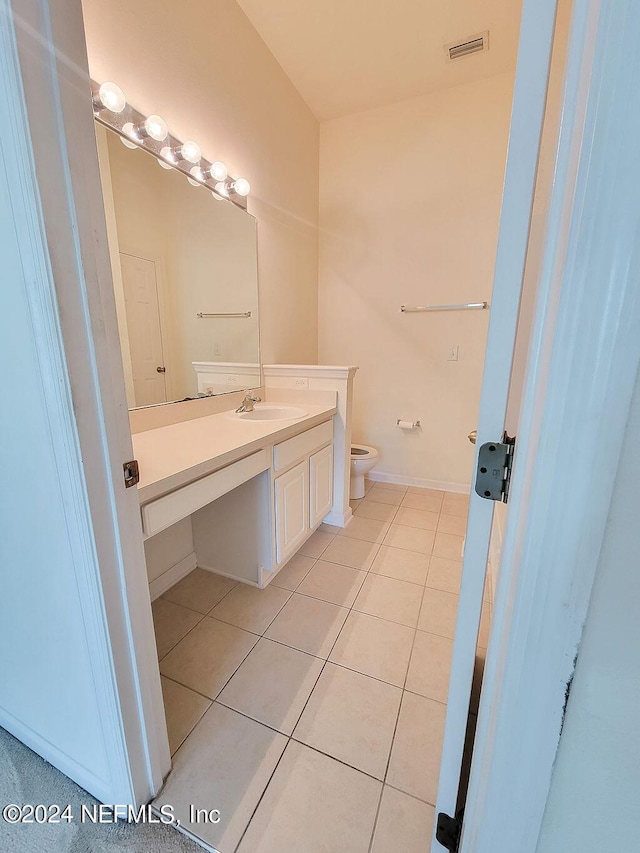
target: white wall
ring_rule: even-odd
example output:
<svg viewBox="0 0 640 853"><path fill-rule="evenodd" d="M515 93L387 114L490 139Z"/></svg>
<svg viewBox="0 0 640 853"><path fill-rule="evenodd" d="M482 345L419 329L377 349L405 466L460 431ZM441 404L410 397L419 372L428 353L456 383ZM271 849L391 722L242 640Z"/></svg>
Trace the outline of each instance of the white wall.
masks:
<svg viewBox="0 0 640 853"><path fill-rule="evenodd" d="M637 850L640 836L640 730L638 726L638 710L640 706L640 528L638 524L638 508L640 501L640 374L637 381L606 532L585 626L537 853L599 853Z"/></svg>
<svg viewBox="0 0 640 853"><path fill-rule="evenodd" d="M512 75L505 74L393 105L326 122L321 125L320 194L319 362L359 364L354 391L354 440L379 447L383 455L376 471L406 481L410 478L430 484L469 486L474 451L466 436L476 425L488 316L487 311L402 315L400 305L490 300L512 95ZM397 418L422 421L421 432L404 433L396 427ZM447 361L448 349L459 345L459 360Z"/></svg>
<svg viewBox="0 0 640 853"><path fill-rule="evenodd" d="M194 138L201 144L205 157L225 160L232 174L246 176L253 184L248 208L258 219L261 345L263 361L313 363L317 360L318 151L319 124L234 0L216 0L215 4L194 0L187 5L178 3L158 5L152 0L83 0L90 71L95 80L113 80L120 84L131 104L145 113L158 112L166 119L172 132L181 139Z"/></svg>

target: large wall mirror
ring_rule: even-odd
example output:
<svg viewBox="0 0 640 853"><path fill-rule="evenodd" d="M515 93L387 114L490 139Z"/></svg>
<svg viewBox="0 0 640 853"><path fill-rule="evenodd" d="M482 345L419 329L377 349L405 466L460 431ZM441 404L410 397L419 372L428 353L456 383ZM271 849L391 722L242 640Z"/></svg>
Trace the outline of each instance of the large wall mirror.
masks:
<svg viewBox="0 0 640 853"><path fill-rule="evenodd" d="M256 221L250 214L229 201L217 197L204 186L192 186L180 171L160 167L158 159L143 149L126 147L117 133L97 124L96 128L128 403L133 408L253 388L260 386Z"/></svg>

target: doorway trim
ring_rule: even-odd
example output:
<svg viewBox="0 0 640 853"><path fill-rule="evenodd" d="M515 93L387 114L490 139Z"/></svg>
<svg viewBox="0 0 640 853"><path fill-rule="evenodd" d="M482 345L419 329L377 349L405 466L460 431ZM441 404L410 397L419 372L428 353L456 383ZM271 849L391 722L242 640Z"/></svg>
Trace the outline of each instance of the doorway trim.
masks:
<svg viewBox="0 0 640 853"><path fill-rule="evenodd" d="M630 48L640 31L640 13L631 0L591 0L575 4L567 63L563 115L519 428L521 452L516 457L481 700L460 853L535 853L546 806L561 729L605 529L634 386L640 363L640 300L638 296L640 213L637 204L640 174L634 142L640 133L640 57Z"/></svg>
<svg viewBox="0 0 640 853"><path fill-rule="evenodd" d="M17 173L8 177L28 208L33 230L20 236L31 241L33 255L43 255L49 263L47 275L33 280L34 318L45 355L62 362L68 376L68 394L57 393L53 379L49 407L66 435L67 446L58 448L67 467L65 474L76 547L86 549L79 580L91 592L83 596L83 613L96 655L96 682L102 689L105 730L110 736L112 783L102 794L107 801L141 805L157 794L170 767L170 762L136 489L125 489L122 464L133 457L120 350L91 103L82 10L79 0L23 0L15 6L4 0L2 12L13 27L17 52L4 76L15 106L16 148L35 171L33 184L26 193Z"/></svg>

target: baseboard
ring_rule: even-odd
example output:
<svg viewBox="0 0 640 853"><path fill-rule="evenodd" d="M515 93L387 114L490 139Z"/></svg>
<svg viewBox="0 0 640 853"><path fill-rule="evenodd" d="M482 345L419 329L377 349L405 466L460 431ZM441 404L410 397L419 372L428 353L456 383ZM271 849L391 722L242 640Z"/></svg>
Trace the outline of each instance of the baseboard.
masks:
<svg viewBox="0 0 640 853"><path fill-rule="evenodd" d="M194 569L197 567L197 560L195 552L191 552L179 562L163 573L149 584L150 595L152 602L177 583Z"/></svg>
<svg viewBox="0 0 640 853"><path fill-rule="evenodd" d="M372 471L367 478L374 482L396 484L466 494L470 494L471 489L469 484L439 481L393 474L377 471Z"/></svg>
<svg viewBox="0 0 640 853"><path fill-rule="evenodd" d="M259 588L264 588L258 582L248 579L239 577L230 573L221 570L215 567L209 566L200 561L198 564L198 568L235 581L239 583L244 583ZM264 571L261 567L261 572Z"/></svg>
<svg viewBox="0 0 640 853"><path fill-rule="evenodd" d="M110 787L109 781L101 779L70 756L62 751L45 738L19 720L6 709L0 707L0 726L38 755L101 802L106 804L113 801L113 791Z"/></svg>
<svg viewBox="0 0 640 853"><path fill-rule="evenodd" d="M343 528L348 526L352 519L353 515L350 505L344 513L338 512L333 510L323 518L323 523L329 524Z"/></svg>

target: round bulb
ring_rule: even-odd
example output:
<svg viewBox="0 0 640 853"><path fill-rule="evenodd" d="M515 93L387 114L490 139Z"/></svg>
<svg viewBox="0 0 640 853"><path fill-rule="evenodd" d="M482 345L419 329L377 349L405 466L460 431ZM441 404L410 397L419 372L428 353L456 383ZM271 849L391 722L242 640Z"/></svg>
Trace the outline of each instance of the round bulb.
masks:
<svg viewBox="0 0 640 853"><path fill-rule="evenodd" d="M226 182L218 182L215 187L216 192L221 196L228 197L228 188Z"/></svg>
<svg viewBox="0 0 640 853"><path fill-rule="evenodd" d="M219 181L223 181L227 178L228 172L226 165L220 161L214 161L209 168L209 174L212 180Z"/></svg>
<svg viewBox="0 0 640 853"><path fill-rule="evenodd" d="M232 188L236 193L241 196L247 196L250 191L250 184L248 180L244 178L239 178L234 181Z"/></svg>
<svg viewBox="0 0 640 853"><path fill-rule="evenodd" d="M181 154L183 159L196 165L201 159L202 155L200 147L196 142L190 140L183 143L180 149Z"/></svg>
<svg viewBox="0 0 640 853"><path fill-rule="evenodd" d="M144 128L147 135L153 139L160 142L165 140L168 135L168 127L165 121L158 115L153 114L148 117L147 118L144 123Z"/></svg>
<svg viewBox="0 0 640 853"><path fill-rule="evenodd" d="M133 139L139 139L135 126L132 122L127 122L123 125L122 130L125 134Z"/></svg>
<svg viewBox="0 0 640 853"><path fill-rule="evenodd" d="M104 108L114 113L121 113L124 109L126 105L126 100L122 89L112 82L105 82L99 87L97 100Z"/></svg>
<svg viewBox="0 0 640 853"><path fill-rule="evenodd" d="M220 201L223 200L221 196L212 190L211 189L211 194L216 201Z"/></svg>
<svg viewBox="0 0 640 853"><path fill-rule="evenodd" d="M171 170L173 168L170 164L159 158L157 158L157 161L162 168L167 170Z"/></svg>
<svg viewBox="0 0 640 853"><path fill-rule="evenodd" d="M138 145L130 140L126 138L121 136L120 140L124 146L131 149L135 149L138 148Z"/></svg>
<svg viewBox="0 0 640 853"><path fill-rule="evenodd" d="M172 149L168 146L164 146L160 151L160 155L164 158L172 163L176 163L176 158Z"/></svg>
<svg viewBox="0 0 640 853"><path fill-rule="evenodd" d="M198 185L205 180L204 174L202 170L199 166L194 166L190 169L190 173L196 181Z"/></svg>
<svg viewBox="0 0 640 853"><path fill-rule="evenodd" d="M188 177L187 179L190 184L195 187L200 187L201 185L200 183L192 178L190 178Z"/></svg>

